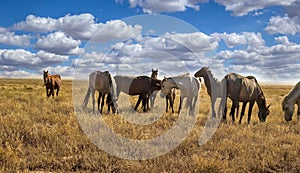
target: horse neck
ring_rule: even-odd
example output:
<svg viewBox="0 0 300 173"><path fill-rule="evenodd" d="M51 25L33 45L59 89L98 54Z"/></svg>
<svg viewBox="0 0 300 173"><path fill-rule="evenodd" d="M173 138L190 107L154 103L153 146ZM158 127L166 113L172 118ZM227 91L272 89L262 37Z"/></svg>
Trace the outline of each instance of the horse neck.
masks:
<svg viewBox="0 0 300 173"><path fill-rule="evenodd" d="M211 71L207 70L206 73L206 75L204 75L204 81L207 88L207 93L208 91L209 96L211 96L212 86L215 88L217 87L218 89L220 85L220 82L215 79L212 74Z"/></svg>
<svg viewBox="0 0 300 173"><path fill-rule="evenodd" d="M266 101L264 96L262 95L263 96L258 96L257 100L256 101L256 102L260 111L262 109L267 109L266 105Z"/></svg>
<svg viewBox="0 0 300 173"><path fill-rule="evenodd" d="M168 79L172 82L169 83L171 83L171 87L174 88L178 88L178 86L176 82L174 82L179 80L178 77L175 77L175 80L174 78L170 78Z"/></svg>
<svg viewBox="0 0 300 173"><path fill-rule="evenodd" d="M284 99L286 99L291 103L293 104L297 102L297 101L300 97L300 82L298 83L297 83L293 89L286 95Z"/></svg>

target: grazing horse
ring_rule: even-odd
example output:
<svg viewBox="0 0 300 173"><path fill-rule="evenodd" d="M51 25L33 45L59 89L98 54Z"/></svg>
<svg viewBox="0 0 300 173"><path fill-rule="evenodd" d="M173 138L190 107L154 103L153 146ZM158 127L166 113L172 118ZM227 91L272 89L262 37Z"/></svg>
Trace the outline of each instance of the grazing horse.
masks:
<svg viewBox="0 0 300 173"><path fill-rule="evenodd" d="M293 114L294 110L294 106L296 103L298 107L297 118L299 121L300 113L300 82L298 82L291 90L283 99L282 104L282 108L284 112L284 117L286 121L291 121L292 119Z"/></svg>
<svg viewBox="0 0 300 173"><path fill-rule="evenodd" d="M194 115L195 113L195 108L199 93L201 88L201 84L199 80L196 78L187 74L183 74L183 75L171 77L168 78L164 77L164 78L161 85L161 94L165 96L170 93L171 89L174 88L178 88L180 91L181 96L180 97L180 102L179 109L178 113L180 113L181 106L183 99L187 98L187 101L185 105L187 109L189 105L189 115Z"/></svg>
<svg viewBox="0 0 300 173"><path fill-rule="evenodd" d="M45 87L46 85L46 93L47 97L50 97L51 94L53 98L54 96L54 91L56 88L57 92L56 90L56 94L58 97L58 93L62 84L61 76L57 74L53 75L51 75L47 72L49 71L44 71L43 75L44 85Z"/></svg>
<svg viewBox="0 0 300 173"><path fill-rule="evenodd" d="M154 79L150 77L146 76L139 76L137 77L131 76L116 75L114 78L116 82L117 86L117 95L118 97L121 91L129 95L139 95L139 98L135 106L134 110L138 110L137 109L141 101L144 100L144 104L146 103L148 98L152 93L153 91L162 89L161 88L161 81L157 79ZM146 105L143 106L143 111L146 112Z"/></svg>
<svg viewBox="0 0 300 173"><path fill-rule="evenodd" d="M221 103L225 102L227 96L226 95L226 83L225 79L223 79L220 81L214 78L210 70L209 71L209 67L203 67L194 74L195 77L203 77L204 79L205 87L206 85L208 95L210 96L211 102L212 117L216 117L215 106L215 105L217 98L221 98L222 102ZM221 108L222 109L221 105L220 107L219 105L219 112Z"/></svg>
<svg viewBox="0 0 300 173"><path fill-rule="evenodd" d="M246 104L249 102L248 119L248 123L250 123L251 116L252 110L253 107L255 102L257 103L259 110L258 115L259 119L261 122L265 122L266 118L269 113L269 109L270 105L266 107L266 102L265 97L262 90L257 81L253 76L244 77L238 74L234 73L231 73L225 76L225 77L227 88L227 95L232 101L232 105L230 114L232 118L232 121L236 121L234 116L235 112L235 108L237 111L236 115L238 116L239 108L239 102L243 102L243 107L239 123L241 123L244 113ZM226 112L224 115L224 119L226 119Z"/></svg>
<svg viewBox="0 0 300 173"><path fill-rule="evenodd" d="M110 73L107 71L103 72L99 71L96 71L89 74L89 86L84 100L82 106L83 110L87 106L90 95L92 92L92 96L93 112L95 109L95 101L94 94L95 96L95 91L99 91L98 104L98 110L102 115L102 112L104 104L105 95L108 94L106 102L108 105L108 111L110 111L110 107L112 107L113 114L114 113L116 113L117 107L117 102L118 98L116 95L116 84L113 77L111 77ZM100 101L100 97L102 97L101 107L99 111Z"/></svg>

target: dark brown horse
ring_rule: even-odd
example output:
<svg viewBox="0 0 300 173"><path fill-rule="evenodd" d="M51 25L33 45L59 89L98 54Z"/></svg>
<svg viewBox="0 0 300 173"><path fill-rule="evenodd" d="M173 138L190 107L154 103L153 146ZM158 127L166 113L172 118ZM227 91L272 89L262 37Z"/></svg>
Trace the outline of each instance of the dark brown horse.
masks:
<svg viewBox="0 0 300 173"><path fill-rule="evenodd" d="M139 98L135 106L134 110L138 110L137 109L140 103L143 99L148 99L148 98L152 93L153 91L162 89L161 88L161 81L147 76L137 76L139 77L128 76L116 75L114 78L116 82L117 86L117 95L118 97L121 91L129 95L139 95ZM146 104L143 109L144 112L146 112Z"/></svg>
<svg viewBox="0 0 300 173"><path fill-rule="evenodd" d="M44 85L46 88L46 93L47 97L50 97L52 95L53 98L54 96L54 91L55 89L57 90L56 93L57 97L62 84L61 76L57 74L53 75L49 75L51 74L47 71L44 71L43 75Z"/></svg>
<svg viewBox="0 0 300 173"><path fill-rule="evenodd" d="M113 114L114 112L115 114L117 107L116 87L116 85L114 79L113 79L108 71L103 72L99 71L94 71L96 72L92 72L89 76L89 86L84 100L82 106L83 109L87 106L90 95L92 92L92 96L93 112L95 109L95 101L94 94L95 96L95 91L99 91L98 104L98 111L102 114L103 107L104 105L105 97L107 94L107 98L106 102L108 106L108 111L110 111L110 107L112 107ZM102 98L101 107L100 106L100 98Z"/></svg>
<svg viewBox="0 0 300 173"><path fill-rule="evenodd" d="M232 118L232 121L235 121L235 109L237 109L237 111L236 115L238 115L239 109L239 102L243 102L243 107L239 123L241 123L244 113L246 105L249 101L248 119L248 123L250 123L251 116L252 110L253 107L255 102L257 103L259 110L258 115L259 119L261 122L265 122L266 118L269 113L269 109L270 105L266 107L266 100L262 90L257 81L255 77L251 76L245 77L235 73L231 73L225 76L225 77L227 88L227 95L232 101L232 105L230 114ZM226 119L226 112L224 115L224 119Z"/></svg>

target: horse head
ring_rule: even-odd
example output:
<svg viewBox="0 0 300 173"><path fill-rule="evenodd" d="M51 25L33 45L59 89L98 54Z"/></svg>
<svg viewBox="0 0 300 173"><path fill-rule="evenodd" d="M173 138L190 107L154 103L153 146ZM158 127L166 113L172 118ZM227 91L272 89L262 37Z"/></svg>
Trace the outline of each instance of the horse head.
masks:
<svg viewBox="0 0 300 173"><path fill-rule="evenodd" d="M207 76L206 71L210 68L208 67L202 67L201 69L197 71L194 75L196 77L204 77L206 74Z"/></svg>
<svg viewBox="0 0 300 173"><path fill-rule="evenodd" d="M47 81L46 80L49 74L47 70L46 72L44 69L43 74L44 86L45 86Z"/></svg>
<svg viewBox="0 0 300 173"><path fill-rule="evenodd" d="M155 78L156 79L158 75L158 69L154 70L153 68L152 71L151 78Z"/></svg>
<svg viewBox="0 0 300 173"><path fill-rule="evenodd" d="M259 106L259 110L258 115L259 119L261 122L265 122L266 121L266 117L268 116L270 112L269 107L270 109L271 104L270 103L267 107L266 105L266 102L264 97L260 98L262 99L263 105L261 106Z"/></svg>
<svg viewBox="0 0 300 173"><path fill-rule="evenodd" d="M282 105L282 109L284 113L284 117L286 121L291 121L292 119L293 114L294 110L294 105L289 103L288 104L288 100L286 96L283 100Z"/></svg>

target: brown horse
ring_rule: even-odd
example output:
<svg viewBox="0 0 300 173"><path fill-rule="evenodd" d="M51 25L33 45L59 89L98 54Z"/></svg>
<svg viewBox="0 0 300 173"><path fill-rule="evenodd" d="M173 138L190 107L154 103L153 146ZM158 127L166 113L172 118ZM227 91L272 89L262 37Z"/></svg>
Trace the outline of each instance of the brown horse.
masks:
<svg viewBox="0 0 300 173"><path fill-rule="evenodd" d="M297 118L299 121L300 113L300 82L298 82L291 90L283 99L282 104L282 109L284 112L284 116L286 121L291 121L292 119L293 114L294 110L294 105L297 104L298 108L297 114Z"/></svg>
<svg viewBox="0 0 300 173"><path fill-rule="evenodd" d="M261 122L265 122L266 118L269 113L269 109L270 105L266 107L266 102L264 94L255 77L251 76L245 77L235 73L231 73L225 76L225 77L227 88L227 95L232 101L232 105L230 114L232 118L232 121L235 121L235 109L237 109L237 111L236 115L238 115L239 109L239 102L243 102L243 107L239 123L241 123L244 113L246 104L249 102L248 119L248 123L250 123L251 116L252 110L253 107L255 102L257 103L259 110L258 117ZM224 115L224 119L226 119L226 112Z"/></svg>
<svg viewBox="0 0 300 173"><path fill-rule="evenodd" d="M53 98L54 96L54 92L55 88L57 90L56 93L57 97L62 84L61 76L57 74L53 75L51 75L47 72L49 71L44 71L43 75L44 85L45 87L46 85L46 93L47 97L50 97L52 95Z"/></svg>
<svg viewBox="0 0 300 173"><path fill-rule="evenodd" d="M110 111L110 107L112 107L113 114L114 112L115 114L117 107L117 98L115 94L116 94L116 87L114 79L113 79L108 71L103 72L99 71L96 71L89 74L89 86L84 100L82 106L83 109L87 106L90 95L92 92L92 96L93 112L95 109L95 101L94 94L95 96L95 91L99 91L98 104L98 111L102 114L103 107L104 105L105 95L107 95L107 99L106 102L108 106L108 112ZM100 98L102 97L101 108L100 105Z"/></svg>
<svg viewBox="0 0 300 173"><path fill-rule="evenodd" d="M117 86L117 95L118 97L121 91L129 95L139 95L139 98L135 106L134 110L138 110L137 109L140 103L143 99L147 99L152 93L153 91L162 89L161 88L161 81L147 76L139 76L137 77L129 76L116 75L114 78L116 82ZM143 109L144 112L146 112L146 104Z"/></svg>

